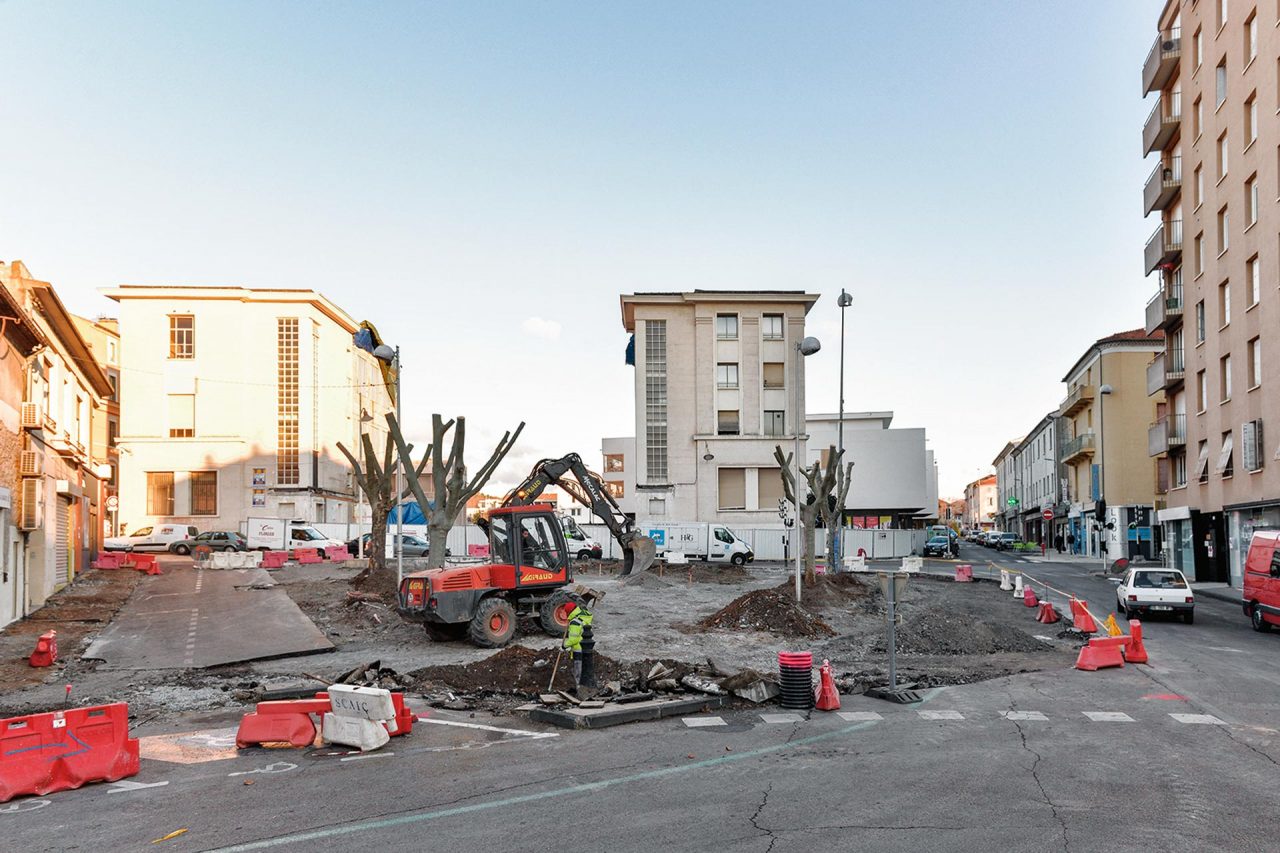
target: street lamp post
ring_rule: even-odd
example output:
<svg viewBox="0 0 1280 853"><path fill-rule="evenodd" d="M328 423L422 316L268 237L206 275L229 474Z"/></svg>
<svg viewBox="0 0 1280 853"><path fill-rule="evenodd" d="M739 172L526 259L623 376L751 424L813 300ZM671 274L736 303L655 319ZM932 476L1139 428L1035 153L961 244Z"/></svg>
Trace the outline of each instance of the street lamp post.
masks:
<svg viewBox="0 0 1280 853"><path fill-rule="evenodd" d="M841 322L840 343L839 394L838 435L838 458L840 462L840 472L845 471L844 456L843 431L845 392L844 372L845 358L845 309L851 305L852 297L843 288L837 302L840 309ZM843 552L845 508L842 504L839 508L840 520L835 559L839 560ZM837 478L837 484L838 494L842 484Z"/></svg>
<svg viewBox="0 0 1280 853"><path fill-rule="evenodd" d="M802 434L803 414L803 400L800 387L803 358L817 353L822 345L816 337L806 337L795 344L796 353L794 377L793 382L795 415L793 456L795 460L794 496L796 501L796 524L794 529L800 532L802 541L804 534L800 511L802 474L801 449ZM797 603L801 600L801 547L796 547L794 557L794 572L795 592Z"/></svg>
<svg viewBox="0 0 1280 853"><path fill-rule="evenodd" d="M395 543L396 569L397 573L396 583L398 589L403 577L403 509L401 505L401 497L403 493L403 463L397 450L395 489L395 505L397 516ZM373 350L374 357L383 362L395 367L395 404L397 425L401 425L401 372L400 349L398 345L393 348L383 343Z"/></svg>
<svg viewBox="0 0 1280 853"><path fill-rule="evenodd" d="M1112 394L1114 390L1110 384L1103 384L1098 388L1099 415L1098 453L1099 457L1098 496L1095 502L1095 508L1099 501L1104 508L1097 521L1099 532L1099 554L1102 564L1102 568L1105 573L1107 559L1105 555L1105 538L1107 533L1105 503L1105 404L1104 397Z"/></svg>

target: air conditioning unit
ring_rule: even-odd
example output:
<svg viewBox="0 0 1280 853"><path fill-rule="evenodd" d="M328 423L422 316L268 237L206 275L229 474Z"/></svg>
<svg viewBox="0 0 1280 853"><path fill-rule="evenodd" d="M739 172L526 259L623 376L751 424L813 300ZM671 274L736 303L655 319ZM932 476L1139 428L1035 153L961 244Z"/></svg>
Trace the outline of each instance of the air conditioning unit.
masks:
<svg viewBox="0 0 1280 853"><path fill-rule="evenodd" d="M22 402L20 413L21 428L26 429L40 429L43 425L43 415L40 404L36 402Z"/></svg>
<svg viewBox="0 0 1280 853"><path fill-rule="evenodd" d="M1167 53L1177 49L1178 45L1178 41L1174 40L1166 40L1162 42L1162 50Z"/></svg>
<svg viewBox="0 0 1280 853"><path fill-rule="evenodd" d="M42 475L42 455L35 451L22 451L20 455L19 471L20 477L38 477Z"/></svg>
<svg viewBox="0 0 1280 853"><path fill-rule="evenodd" d="M23 479L22 484L22 497L19 522L19 528L24 531L32 531L40 529L43 525L43 481L39 479Z"/></svg>
<svg viewBox="0 0 1280 853"><path fill-rule="evenodd" d="M1262 469L1264 453L1262 422L1260 418L1243 424L1241 432L1242 456L1243 467L1247 471L1256 471Z"/></svg>

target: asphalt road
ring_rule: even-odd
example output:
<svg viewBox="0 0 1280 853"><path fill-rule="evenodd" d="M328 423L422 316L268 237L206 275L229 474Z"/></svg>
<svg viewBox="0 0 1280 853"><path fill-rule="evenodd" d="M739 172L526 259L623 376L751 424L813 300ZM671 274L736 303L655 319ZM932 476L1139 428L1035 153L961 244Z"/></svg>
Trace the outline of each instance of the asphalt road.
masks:
<svg viewBox="0 0 1280 853"><path fill-rule="evenodd" d="M0 806L0 835L7 850L173 850L714 850L773 851L856 850L1115 850L1276 850L1280 691L1280 635L1255 635L1236 606L1200 599L1195 625L1155 621L1145 626L1151 665L1088 673L1070 669L1030 674L930 692L920 706L899 706L863 697L845 697L842 713L767 719L752 709L700 716L696 728L679 719L592 732L550 731L517 718L493 719L436 711L410 735L367 757L286 750L235 750L227 747L227 719L176 720L169 730L203 733L144 740L148 758L133 785L101 785ZM1101 605L1112 585L1079 566L1020 563L1033 576ZM1022 607L1007 594L992 590L992 607ZM961 555L978 565L995 556L976 547ZM153 847L150 842L180 828L188 831Z"/></svg>

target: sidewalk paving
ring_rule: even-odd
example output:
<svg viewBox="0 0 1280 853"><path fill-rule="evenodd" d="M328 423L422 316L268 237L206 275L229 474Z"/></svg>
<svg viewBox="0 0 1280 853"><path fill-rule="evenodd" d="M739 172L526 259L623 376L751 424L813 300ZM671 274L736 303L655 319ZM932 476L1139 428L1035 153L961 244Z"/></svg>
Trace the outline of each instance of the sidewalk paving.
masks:
<svg viewBox="0 0 1280 853"><path fill-rule="evenodd" d="M1206 582L1200 583L1192 582L1190 586L1195 594L1224 601L1238 605L1242 604L1242 595L1240 590L1225 583L1214 583Z"/></svg>

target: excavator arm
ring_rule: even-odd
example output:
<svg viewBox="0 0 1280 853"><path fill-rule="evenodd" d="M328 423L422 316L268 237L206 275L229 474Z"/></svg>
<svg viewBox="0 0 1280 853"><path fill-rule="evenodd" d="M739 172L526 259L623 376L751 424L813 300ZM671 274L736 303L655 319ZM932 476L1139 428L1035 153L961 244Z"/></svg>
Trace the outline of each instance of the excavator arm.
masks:
<svg viewBox="0 0 1280 853"><path fill-rule="evenodd" d="M587 468L578 454L572 453L558 459L546 459L538 462L524 481L504 497L501 506L522 506L534 503L550 484L554 484L568 492L573 498L587 507L609 527L611 533L623 549L624 557L623 574L646 571L656 558L656 546L652 539L639 533L607 490L601 477Z"/></svg>

